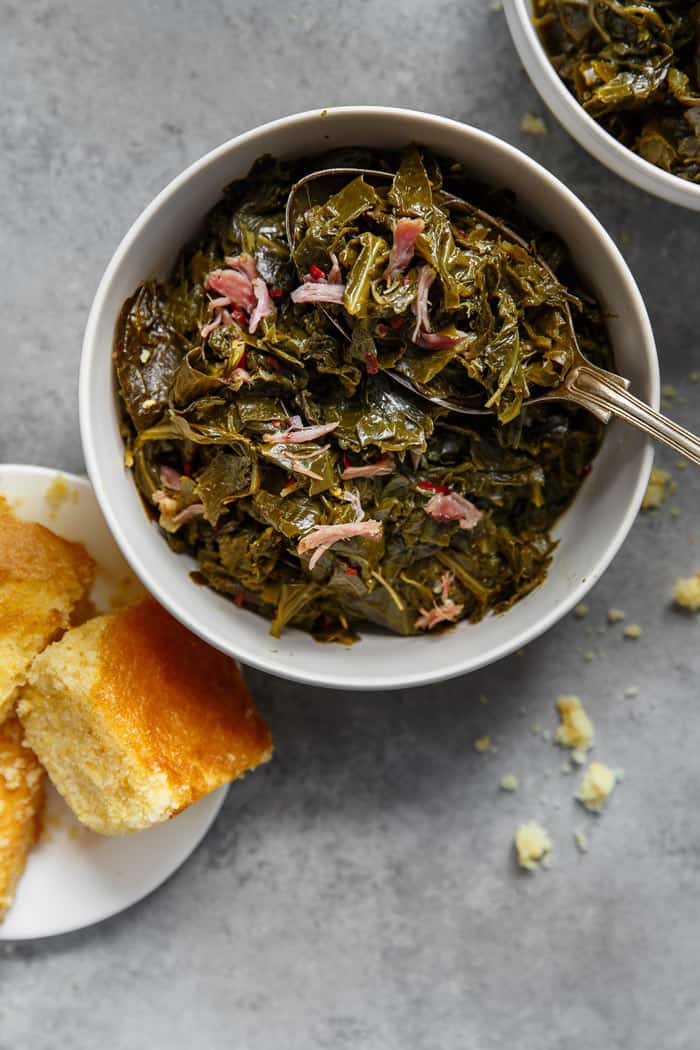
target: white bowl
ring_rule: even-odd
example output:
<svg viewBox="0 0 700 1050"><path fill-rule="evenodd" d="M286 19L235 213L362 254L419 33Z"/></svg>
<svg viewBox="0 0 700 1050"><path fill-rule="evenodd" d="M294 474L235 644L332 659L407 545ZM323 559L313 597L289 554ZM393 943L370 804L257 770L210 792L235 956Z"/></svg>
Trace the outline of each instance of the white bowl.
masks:
<svg viewBox="0 0 700 1050"><path fill-rule="evenodd" d="M192 235L227 183L246 174L255 159L266 153L282 156L309 155L334 147L356 144L394 149L415 141L463 163L477 179L516 190L522 207L536 220L559 233L570 247L576 265L611 315L609 329L619 369L632 380L632 389L651 404L658 404L658 367L652 331L640 293L619 251L596 219L571 192L541 166L511 146L482 131L444 118L410 111L373 107L350 107L288 116L230 140L192 165L160 193L135 222L110 261L94 298L85 333L80 380L80 421L86 463L101 509L124 555L147 588L186 626L220 649L253 666L284 677L320 685L353 689L385 689L419 685L459 675L501 658L541 634L581 600L615 555L638 511L651 466L651 449L639 433L621 424L610 426L592 472L555 531L560 543L546 582L507 612L474 625L463 623L446 635L400 638L366 628L361 642L351 647L317 643L304 632L287 628L279 641L269 637L267 621L189 580L195 562L170 550L156 526L148 522L130 473L124 468L111 359L114 329L122 303L146 277L167 274L182 244Z"/></svg>
<svg viewBox="0 0 700 1050"><path fill-rule="evenodd" d="M586 112L570 92L552 65L532 21L532 0L504 0L504 9L512 38L521 60L533 84L549 109L581 146L607 167L631 183L667 201L695 210L700 210L700 185L682 179L652 164L620 143Z"/></svg>

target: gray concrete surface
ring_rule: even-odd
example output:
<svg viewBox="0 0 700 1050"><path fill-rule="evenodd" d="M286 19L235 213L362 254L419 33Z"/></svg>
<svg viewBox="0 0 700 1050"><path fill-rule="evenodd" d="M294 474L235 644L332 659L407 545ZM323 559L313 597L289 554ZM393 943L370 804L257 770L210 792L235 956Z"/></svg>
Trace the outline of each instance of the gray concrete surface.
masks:
<svg viewBox="0 0 700 1050"><path fill-rule="evenodd" d="M0 1048L46 1050L234 1048L238 1050L563 1050L594 1045L610 1050L693 1050L700 1046L700 720L698 685L700 623L668 608L673 578L700 567L697 472L678 473L677 518L668 509L640 518L620 556L591 596L589 620L563 622L519 656L447 685L388 695L339 695L251 674L252 685L277 737L276 761L234 792L207 841L166 886L127 913L84 933L0 950ZM697 387L685 377L700 366L697 252L700 218L647 197L598 166L546 116L549 134L536 138L519 131L523 112L545 113L513 53L503 18L484 0L331 0L321 5L184 2L2 2L0 129L0 461L30 461L78 471L82 464L76 413L76 378L83 324L100 274L124 230L157 190L188 163L222 140L269 118L309 107L357 102L401 104L475 122L525 149L572 186L618 239L646 298L657 335L664 376L684 397L673 406L682 422L700 424ZM590 818L572 802L573 780L560 774L561 755L530 729L554 726L553 701L560 692L579 692L596 721L599 756L627 773L604 817ZM516 823L533 815L545 821L555 841L556 867L533 877L516 872L509 842ZM604 624L609 605L622 606L646 631L636 644ZM523 784L514 797L498 791L499 777L512 770ZM592 844L586 857L576 853L571 831L586 827ZM471 741L487 731L499 752L478 756ZM630 683L640 687L637 699L622 698Z"/></svg>

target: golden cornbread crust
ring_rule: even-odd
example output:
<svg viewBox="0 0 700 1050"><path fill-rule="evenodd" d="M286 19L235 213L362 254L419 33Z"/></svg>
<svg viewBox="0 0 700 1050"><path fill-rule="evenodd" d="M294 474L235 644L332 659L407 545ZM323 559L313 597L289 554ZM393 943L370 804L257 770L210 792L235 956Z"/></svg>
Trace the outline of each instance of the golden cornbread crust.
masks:
<svg viewBox="0 0 700 1050"><path fill-rule="evenodd" d="M93 582L95 569L93 561L81 545L64 540L41 525L18 520L5 499L0 496L0 723L8 715L13 706L17 688L21 685L33 657L68 626L73 607L83 599Z"/></svg>
<svg viewBox="0 0 700 1050"><path fill-rule="evenodd" d="M10 717L0 728L0 921L13 901L17 883L25 866L27 854L39 835L43 804L45 775L35 755L23 745L22 727L16 717Z"/></svg>
<svg viewBox="0 0 700 1050"><path fill-rule="evenodd" d="M116 614L99 617L68 632L35 660L18 708L29 741L46 768L54 784L83 823L106 835L142 828L169 817L216 788L240 776L271 758L272 744L268 727L254 706L237 665L188 632L150 597Z"/></svg>

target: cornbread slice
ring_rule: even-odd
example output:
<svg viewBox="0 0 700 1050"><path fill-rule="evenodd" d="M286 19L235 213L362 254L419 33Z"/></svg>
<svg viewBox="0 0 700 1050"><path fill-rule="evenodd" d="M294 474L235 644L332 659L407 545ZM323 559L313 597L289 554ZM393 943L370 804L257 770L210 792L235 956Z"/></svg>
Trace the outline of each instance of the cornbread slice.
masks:
<svg viewBox="0 0 700 1050"><path fill-rule="evenodd" d="M14 514L5 499L0 496L0 723L8 715L13 705L17 688L22 682L33 657L68 626L72 610L88 591L94 578L95 564L81 545L65 541L40 525L19 520Z"/></svg>
<svg viewBox="0 0 700 1050"><path fill-rule="evenodd" d="M0 921L12 903L18 881L24 869L28 852L38 837L43 805L45 775L36 757L23 743L22 727L16 717L10 717L0 728Z"/></svg>
<svg viewBox="0 0 700 1050"><path fill-rule="evenodd" d="M272 756L269 728L254 706L237 665L189 633L150 597L115 614L101 616L71 630L36 658L17 708L30 746L34 749L59 792L82 822L99 833L113 835L144 828L170 817L212 790L244 774Z"/></svg>

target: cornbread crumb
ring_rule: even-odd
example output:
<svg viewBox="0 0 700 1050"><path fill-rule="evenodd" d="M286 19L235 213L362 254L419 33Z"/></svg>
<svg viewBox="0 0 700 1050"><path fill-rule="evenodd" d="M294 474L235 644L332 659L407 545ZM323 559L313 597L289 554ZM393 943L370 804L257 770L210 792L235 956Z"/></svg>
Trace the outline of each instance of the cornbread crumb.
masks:
<svg viewBox="0 0 700 1050"><path fill-rule="evenodd" d="M676 387L670 384L666 384L661 387L661 396L670 400L672 400L677 396L677 392Z"/></svg>
<svg viewBox="0 0 700 1050"><path fill-rule="evenodd" d="M574 840L579 852L584 853L588 852L588 841L586 833L583 829L577 829L574 833Z"/></svg>
<svg viewBox="0 0 700 1050"><path fill-rule="evenodd" d="M145 828L174 815L204 795L237 778L272 756L270 732L254 706L236 664L189 633L150 597L121 612L99 617L70 631L35 659L17 709L28 742L78 819L98 833L112 835Z"/></svg>
<svg viewBox="0 0 700 1050"><path fill-rule="evenodd" d="M700 610L700 572L696 572L692 577L680 577L676 579L673 589L673 598L676 605L689 611L694 612Z"/></svg>
<svg viewBox="0 0 700 1050"><path fill-rule="evenodd" d="M581 603L575 607L574 612L574 616L579 619L583 619L587 617L589 613L589 607L586 603Z"/></svg>
<svg viewBox="0 0 700 1050"><path fill-rule="evenodd" d="M565 774L569 774L573 771L573 767L570 761L567 759L561 764L560 769L560 773Z"/></svg>
<svg viewBox="0 0 700 1050"><path fill-rule="evenodd" d="M544 742L551 742L551 731L546 728L542 730L542 738Z"/></svg>
<svg viewBox="0 0 700 1050"><path fill-rule="evenodd" d="M636 640L642 636L643 630L641 626L637 624L629 624L624 630L624 636L629 639Z"/></svg>
<svg viewBox="0 0 700 1050"><path fill-rule="evenodd" d="M78 496L77 490L71 486L62 475L57 474L46 490L44 497L50 508L50 517L52 521L56 518L61 508L69 499L76 503Z"/></svg>
<svg viewBox="0 0 700 1050"><path fill-rule="evenodd" d="M146 411L156 407L157 403L155 399L151 398L143 401L141 405L142 410Z"/></svg>
<svg viewBox="0 0 700 1050"><path fill-rule="evenodd" d="M599 761L592 761L584 773L575 797L591 812L600 813L613 791L618 778L616 772Z"/></svg>
<svg viewBox="0 0 700 1050"><path fill-rule="evenodd" d="M613 607L608 610L607 617L609 624L614 624L625 620L626 614L622 609Z"/></svg>
<svg viewBox="0 0 700 1050"><path fill-rule="evenodd" d="M473 748L479 753L485 753L491 750L492 744L490 737L487 734L473 740Z"/></svg>
<svg viewBox="0 0 700 1050"><path fill-rule="evenodd" d="M584 658L586 662L593 662L596 658L596 652L593 650L587 650L584 654Z"/></svg>
<svg viewBox="0 0 700 1050"><path fill-rule="evenodd" d="M688 461L681 459L675 460L675 466L678 470L685 471L688 467Z"/></svg>
<svg viewBox="0 0 700 1050"><path fill-rule="evenodd" d="M149 360L151 355L151 351L147 349L143 349L140 354L140 362L145 365Z"/></svg>
<svg viewBox="0 0 700 1050"><path fill-rule="evenodd" d="M700 371L695 370L689 373L688 378L690 382L695 384L700 382Z"/></svg>
<svg viewBox="0 0 700 1050"><path fill-rule="evenodd" d="M69 624L72 610L87 593L93 582L95 565L81 545L67 542L42 526L16 518L5 498L0 497L0 724L9 713L14 703L16 691L22 684L32 659Z"/></svg>
<svg viewBox="0 0 700 1050"><path fill-rule="evenodd" d="M581 764L585 759L586 752L592 747L594 736L594 728L591 720L579 698L572 696L563 696L558 699L556 706L560 719L560 723L555 734L555 742L561 746L571 749L572 753L571 757L577 764Z"/></svg>
<svg viewBox="0 0 700 1050"><path fill-rule="evenodd" d="M547 127L544 121L541 117L528 112L523 115L520 126L522 131L527 134L538 135L543 135L547 134Z"/></svg>
<svg viewBox="0 0 700 1050"><path fill-rule="evenodd" d="M16 887L25 865L28 853L38 836L40 830L45 775L34 754L24 745L22 727L14 715L0 727L0 920L13 901Z"/></svg>
<svg viewBox="0 0 700 1050"><path fill-rule="evenodd" d="M674 487L671 483L671 476L668 471L654 467L651 472L647 488L642 501L642 510L658 509L670 493L674 491Z"/></svg>
<svg viewBox="0 0 700 1050"><path fill-rule="evenodd" d="M522 868L532 871L539 866L547 868L551 853L552 845L549 835L542 825L533 820L519 826L516 831L514 839L518 863Z"/></svg>
<svg viewBox="0 0 700 1050"><path fill-rule="evenodd" d="M516 792L519 787L519 779L513 774L506 774L501 778L500 785L501 789L508 792Z"/></svg>
<svg viewBox="0 0 700 1050"><path fill-rule="evenodd" d="M672 506L669 511L671 517L676 518L680 516L681 510L676 506Z"/></svg>

